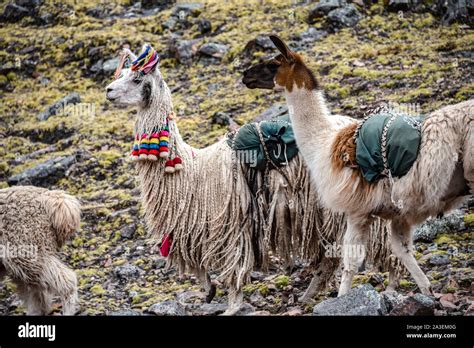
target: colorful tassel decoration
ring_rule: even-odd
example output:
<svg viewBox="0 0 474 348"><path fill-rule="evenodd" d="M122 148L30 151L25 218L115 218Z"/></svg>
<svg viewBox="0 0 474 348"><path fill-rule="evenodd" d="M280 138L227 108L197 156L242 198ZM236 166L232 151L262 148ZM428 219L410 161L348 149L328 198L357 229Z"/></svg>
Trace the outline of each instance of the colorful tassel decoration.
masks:
<svg viewBox="0 0 474 348"><path fill-rule="evenodd" d="M141 138L139 154L139 159L142 160L146 160L148 159L149 149L149 143L148 136L147 134L143 134Z"/></svg>
<svg viewBox="0 0 474 348"><path fill-rule="evenodd" d="M175 165L173 160L167 160L165 164L165 172L171 174L175 172Z"/></svg>
<svg viewBox="0 0 474 348"><path fill-rule="evenodd" d="M173 159L175 171L179 171L183 169L182 159L180 157L176 157Z"/></svg>
<svg viewBox="0 0 474 348"><path fill-rule="evenodd" d="M167 257L169 254L170 249L172 244L172 240L169 234L165 234L165 235L160 246L160 252L163 257Z"/></svg>
<svg viewBox="0 0 474 348"><path fill-rule="evenodd" d="M169 156L169 132L166 130L162 130L159 135L159 156L162 158L168 158Z"/></svg>
<svg viewBox="0 0 474 348"><path fill-rule="evenodd" d="M155 132L156 133L152 133L150 138L149 141L149 149L148 160L155 161L157 161L159 156L159 134Z"/></svg>
<svg viewBox="0 0 474 348"><path fill-rule="evenodd" d="M139 137L138 135L137 135L134 142L132 150L131 157L132 161L138 161L139 157L140 144Z"/></svg>

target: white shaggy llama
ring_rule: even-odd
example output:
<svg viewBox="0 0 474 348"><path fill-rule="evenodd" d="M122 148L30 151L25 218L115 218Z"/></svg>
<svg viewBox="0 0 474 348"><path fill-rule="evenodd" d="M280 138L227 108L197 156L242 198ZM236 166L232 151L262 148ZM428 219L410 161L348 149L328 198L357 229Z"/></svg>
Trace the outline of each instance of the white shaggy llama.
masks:
<svg viewBox="0 0 474 348"><path fill-rule="evenodd" d="M244 75L244 83L251 88L274 88L284 91L299 148L308 166L323 204L334 211L345 213L347 217L347 230L344 236L344 245L366 244L368 227L375 215L389 220L391 224L390 242L393 252L402 262L414 278L422 293L431 294L429 281L418 265L412 250L412 228L429 217L441 214L459 204L466 195L474 193L474 99L445 107L429 115L422 124L420 149L417 159L407 174L391 183L388 177L370 185L362 176L360 171L347 165L355 159L354 124L339 130L332 124L330 114L317 81L313 74L304 64L301 56L291 51L281 39L275 36L270 36L281 55L250 68ZM353 277L365 255L345 255L344 259L344 266L339 295L345 294L351 287ZM403 202L402 206L396 205L391 202Z"/></svg>
<svg viewBox="0 0 474 348"><path fill-rule="evenodd" d="M78 308L77 281L76 274L59 259L58 252L68 238L72 236L79 227L80 221L80 206L78 201L73 197L61 191L50 190L29 186L19 186L0 190L0 244L2 251L0 258L0 279L8 275L16 285L19 296L26 305L28 315L46 315L50 313L52 304L52 296L59 296L62 303L62 311L64 315L74 315Z"/></svg>
<svg viewBox="0 0 474 348"><path fill-rule="evenodd" d="M183 169L173 174L167 174L164 160L137 162L146 221L149 230L159 242L168 234L172 240L170 262L182 272L191 272L198 275L207 290L213 292L207 273L212 270L219 272L219 278L229 290L229 307L225 314L236 314L242 303L242 286L249 281L250 271L256 267L268 265L269 250L289 263L294 256L310 261L317 268L311 285L303 299L307 299L324 286L337 270L338 260L325 258L324 242L330 244L339 242L339 231L345 224L343 217L321 208L311 185L306 167L298 155L289 165L282 167L282 174L276 170L269 171L269 188L264 187L262 174L250 169L244 164L237 164L225 139L198 151L182 141L174 116L170 91L158 68L141 75L131 69L119 67L115 81L106 87L107 98L114 103L138 107L139 111L135 129L135 135L148 134L165 119L169 119L169 142L174 142L175 152L182 160ZM383 241L378 240L370 249L371 258L387 268L390 253ZM375 235L387 235L383 225L378 222L371 227ZM138 58L131 52L125 49L124 54L133 60ZM334 122L340 125L352 122L342 118Z"/></svg>

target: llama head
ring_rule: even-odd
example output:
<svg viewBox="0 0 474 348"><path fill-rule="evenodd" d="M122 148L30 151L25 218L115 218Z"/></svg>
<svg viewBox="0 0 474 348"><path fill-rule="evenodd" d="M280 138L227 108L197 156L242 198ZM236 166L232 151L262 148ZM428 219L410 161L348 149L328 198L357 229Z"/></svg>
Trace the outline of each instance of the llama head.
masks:
<svg viewBox="0 0 474 348"><path fill-rule="evenodd" d="M310 90L317 89L319 85L316 79L310 69L306 67L301 56L293 51L276 35L270 35L270 38L280 52L276 57L266 60L244 71L243 83L249 88L253 89L255 88L284 90L291 92L295 87L297 88Z"/></svg>
<svg viewBox="0 0 474 348"><path fill-rule="evenodd" d="M125 105L145 107L149 106L152 100L153 96L160 94L159 89L164 87L161 73L157 67L159 58L157 52L149 45L145 43L139 56L137 58L129 49L124 49L121 61L115 74L115 80L106 87L106 96L108 100L114 103ZM124 64L127 59L131 59L133 62L130 68L123 68Z"/></svg>

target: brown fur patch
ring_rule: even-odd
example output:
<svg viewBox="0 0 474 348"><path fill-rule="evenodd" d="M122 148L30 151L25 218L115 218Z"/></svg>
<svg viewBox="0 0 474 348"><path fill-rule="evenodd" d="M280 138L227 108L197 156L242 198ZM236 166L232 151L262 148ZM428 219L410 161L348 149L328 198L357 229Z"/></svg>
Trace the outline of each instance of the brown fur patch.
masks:
<svg viewBox="0 0 474 348"><path fill-rule="evenodd" d="M356 146L354 138L354 135L358 125L356 124L352 124L339 131L334 142L332 146L332 165L336 171L341 171L345 167L358 168L356 160Z"/></svg>
<svg viewBox="0 0 474 348"><path fill-rule="evenodd" d="M299 88L305 88L309 90L317 89L319 88L319 84L311 70L305 65L302 58L299 54L292 52L291 55L295 62L288 62L284 59L282 59L281 64L279 68L275 77L276 84L283 86L290 92L292 91L294 84Z"/></svg>

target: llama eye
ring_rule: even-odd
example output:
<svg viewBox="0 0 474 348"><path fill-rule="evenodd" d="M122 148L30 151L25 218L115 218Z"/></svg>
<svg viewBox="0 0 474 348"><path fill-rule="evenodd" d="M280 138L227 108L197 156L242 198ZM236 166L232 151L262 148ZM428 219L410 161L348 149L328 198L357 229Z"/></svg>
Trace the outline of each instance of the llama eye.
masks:
<svg viewBox="0 0 474 348"><path fill-rule="evenodd" d="M134 82L132 83L139 84L142 82L142 78L137 76L138 77L134 77L132 81Z"/></svg>
<svg viewBox="0 0 474 348"><path fill-rule="evenodd" d="M268 64L267 66L269 70L273 73L276 72L279 66L278 64Z"/></svg>

